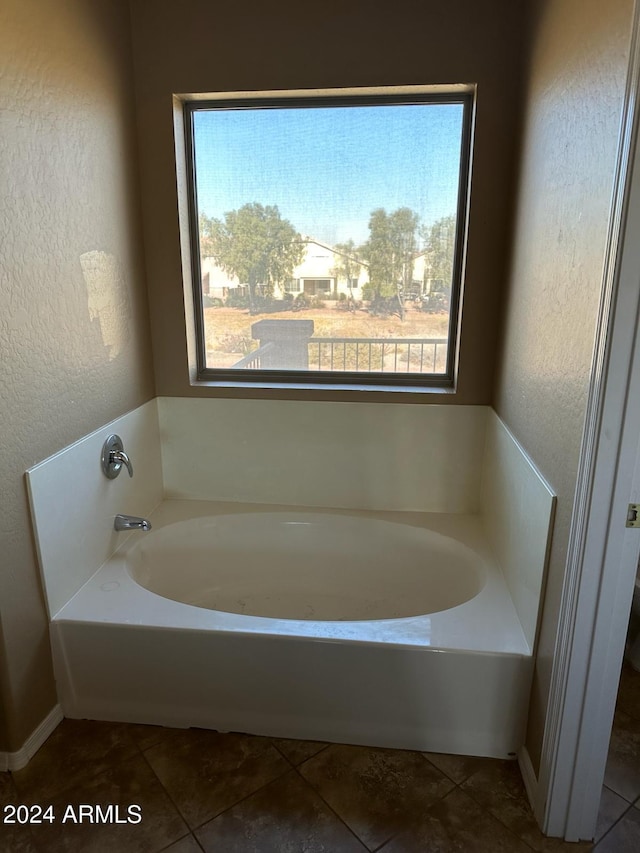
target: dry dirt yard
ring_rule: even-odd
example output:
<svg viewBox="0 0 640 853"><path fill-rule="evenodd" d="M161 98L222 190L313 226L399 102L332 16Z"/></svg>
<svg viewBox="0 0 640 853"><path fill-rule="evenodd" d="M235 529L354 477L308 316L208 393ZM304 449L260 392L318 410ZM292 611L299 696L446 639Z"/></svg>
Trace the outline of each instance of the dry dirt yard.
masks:
<svg viewBox="0 0 640 853"><path fill-rule="evenodd" d="M341 338L447 338L449 317L446 313L431 314L420 310L412 304L408 306L404 322L397 316L375 317L363 309L352 312L337 309L334 303L327 303L326 307L294 311L250 315L247 309L220 307L204 308L205 333L208 366L214 368L230 367L243 357L258 347L259 342L251 338L251 325L262 319L277 319L314 320L314 337Z"/></svg>

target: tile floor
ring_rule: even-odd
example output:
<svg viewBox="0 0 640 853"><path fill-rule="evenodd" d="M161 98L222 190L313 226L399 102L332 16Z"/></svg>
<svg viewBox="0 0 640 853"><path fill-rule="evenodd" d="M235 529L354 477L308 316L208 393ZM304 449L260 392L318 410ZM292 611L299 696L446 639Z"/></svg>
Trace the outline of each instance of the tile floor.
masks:
<svg viewBox="0 0 640 853"><path fill-rule="evenodd" d="M596 853L625 853L640 850L640 675L625 667L623 673L595 844L568 844L541 836L531 814L517 766L514 762L218 733L88 721L64 720L24 770L0 774L0 804L4 807L17 804L51 806L55 822L29 826L0 824L0 853L113 853L157 853L353 853L371 851L386 853L518 853L592 850ZM109 823L76 823L81 806L119 804ZM115 817L127 822L129 805L141 806L140 823L113 823Z"/></svg>

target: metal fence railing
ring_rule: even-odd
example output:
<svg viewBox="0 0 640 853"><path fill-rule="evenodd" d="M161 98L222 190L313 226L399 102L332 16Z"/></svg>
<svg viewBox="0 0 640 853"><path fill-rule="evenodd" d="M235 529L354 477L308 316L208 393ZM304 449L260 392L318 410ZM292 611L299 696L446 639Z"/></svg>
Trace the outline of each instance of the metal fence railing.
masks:
<svg viewBox="0 0 640 853"><path fill-rule="evenodd" d="M252 325L252 338L259 341L259 346L234 364L233 368L253 369L300 370L331 372L378 372L389 373L444 374L446 369L448 338L395 338L313 337L313 321L263 320Z"/></svg>
<svg viewBox="0 0 640 853"><path fill-rule="evenodd" d="M309 338L309 370L381 372L400 373L426 373L431 374L444 373L446 369L447 338L408 339L404 338L371 339L361 338Z"/></svg>
<svg viewBox="0 0 640 853"><path fill-rule="evenodd" d="M256 369L262 368L262 357L276 348L276 344L272 342L267 342L245 356L236 363L232 365L233 368Z"/></svg>

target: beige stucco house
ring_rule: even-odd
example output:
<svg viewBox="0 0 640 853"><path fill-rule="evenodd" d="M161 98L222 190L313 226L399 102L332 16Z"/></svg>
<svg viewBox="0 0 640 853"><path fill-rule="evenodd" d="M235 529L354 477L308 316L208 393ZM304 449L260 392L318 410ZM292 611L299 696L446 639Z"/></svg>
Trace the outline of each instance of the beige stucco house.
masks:
<svg viewBox="0 0 640 853"><path fill-rule="evenodd" d="M296 296L302 293L323 298L336 298L352 296L356 299L362 299L363 294L362 287L369 282L368 265L358 257L346 255L338 250L311 237L304 237L305 253L303 260L294 270L291 279L275 289L275 298L281 298L285 292ZM202 293L213 299L226 299L231 290L247 286L218 266L214 257L209 256L201 259ZM429 267L428 258L424 252L415 256L412 279L415 291L421 294L430 291L433 280L428 277ZM353 274L348 277L345 273L345 265Z"/></svg>
<svg viewBox="0 0 640 853"><path fill-rule="evenodd" d="M348 296L352 293L355 298L362 299L362 286L368 282L368 272L366 264L357 258L344 255L334 248L309 237L304 237L305 251L303 260L294 270L290 280L275 288L275 296L281 298L285 292L295 295L302 293L312 296L329 298L331 294ZM201 261L201 270L203 294L213 298L225 299L233 288L247 287L245 283L241 283L236 276L230 275L218 266L214 257L204 257ZM343 272L345 259L355 271L349 282Z"/></svg>

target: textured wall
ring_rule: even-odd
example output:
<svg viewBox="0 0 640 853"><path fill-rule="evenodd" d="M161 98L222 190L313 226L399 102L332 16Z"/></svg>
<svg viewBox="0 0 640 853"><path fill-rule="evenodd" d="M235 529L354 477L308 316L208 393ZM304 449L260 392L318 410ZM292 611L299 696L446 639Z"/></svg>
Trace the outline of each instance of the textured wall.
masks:
<svg viewBox="0 0 640 853"><path fill-rule="evenodd" d="M133 112L128 4L123 0L4 0L0 5L0 100L2 104L0 143L0 232L3 241L0 262L0 436L0 481L2 485L0 587L0 681L6 724L0 732L0 749L16 750L55 703L47 627L33 545L23 473L27 467L154 395L139 219Z"/></svg>
<svg viewBox="0 0 640 853"><path fill-rule="evenodd" d="M437 396L436 403L490 403L509 224L508 217L517 120L523 10L527 4L503 0L401 0L393 5L329 0L320 7L287 0L274 4L255 2L215 4L205 0L182 0L178 15L173 0L131 0L147 260L157 389L160 395L273 396L277 393L189 387L178 226L172 103L172 93L446 83L478 83L479 90L473 173L467 283L464 303L459 392L455 397ZM355 399L349 392L311 391L316 398ZM292 390L277 392L280 397L302 396ZM368 391L365 398L372 401L382 395ZM416 394L414 402L426 403L430 399Z"/></svg>
<svg viewBox="0 0 640 853"><path fill-rule="evenodd" d="M542 0L532 34L532 52L526 100L527 109L504 341L494 407L536 462L558 496L557 510L530 714L527 743L535 766L539 762L579 455L584 420L599 300L628 56L633 0L609 0L605 9L599 0Z"/></svg>

